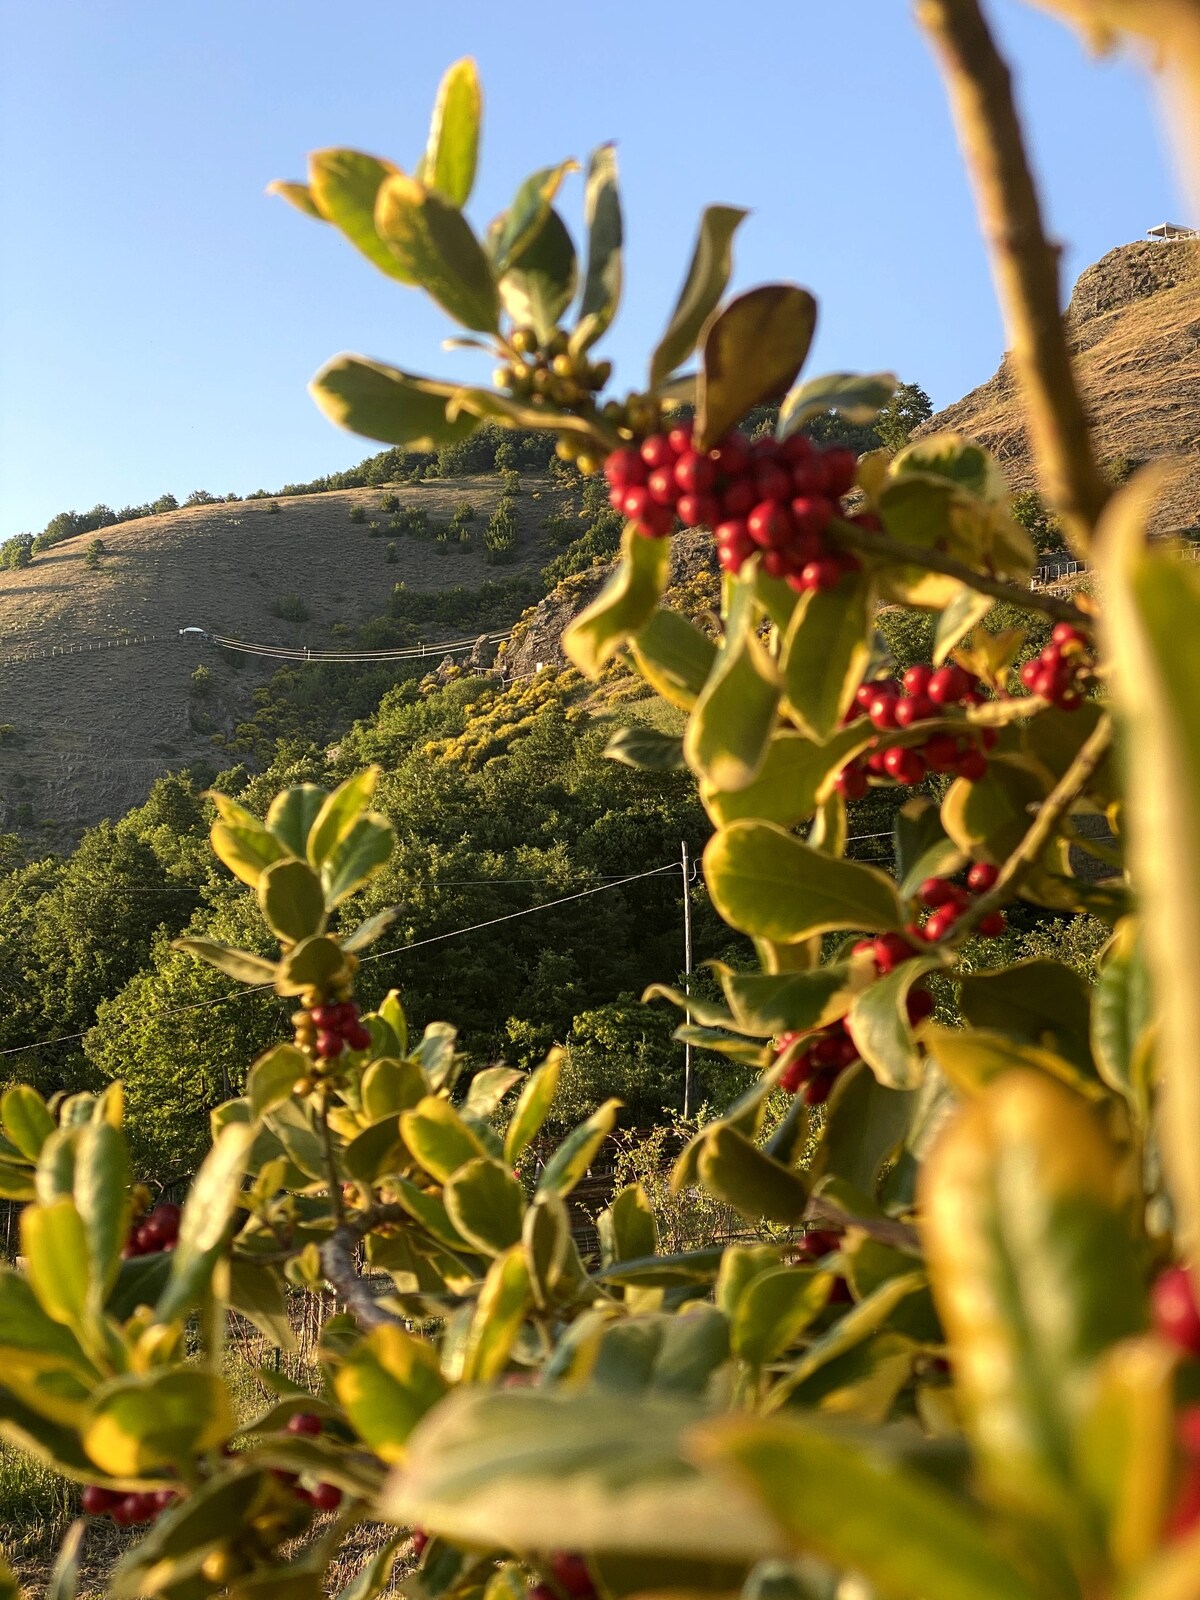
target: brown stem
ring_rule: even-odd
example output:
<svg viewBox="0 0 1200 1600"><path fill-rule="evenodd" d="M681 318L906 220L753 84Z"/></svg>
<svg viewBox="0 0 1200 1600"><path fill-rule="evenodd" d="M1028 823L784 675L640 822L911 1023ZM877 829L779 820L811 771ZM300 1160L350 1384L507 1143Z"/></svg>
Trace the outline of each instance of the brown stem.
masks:
<svg viewBox="0 0 1200 1600"><path fill-rule="evenodd" d="M321 1266L326 1278L358 1322L365 1330L384 1325L403 1325L403 1319L387 1311L380 1306L370 1288L357 1272L355 1255L361 1236L355 1225L343 1222L321 1246Z"/></svg>
<svg viewBox="0 0 1200 1600"><path fill-rule="evenodd" d="M331 1202L338 1225L345 1224L346 1214L341 1182L337 1169L328 1117L328 1086L320 1096L318 1119L320 1128L326 1172Z"/></svg>
<svg viewBox="0 0 1200 1600"><path fill-rule="evenodd" d="M950 938L956 943L991 912L1000 908L1015 895L1034 866L1055 830L1087 786L1110 748L1113 731L1112 720L1106 715L1101 718L1062 777L1039 808L1035 819L1017 848L1004 862L994 886L975 901L953 925Z"/></svg>
<svg viewBox="0 0 1200 1600"><path fill-rule="evenodd" d="M1095 620L1070 602L1049 594L1044 594L990 577L967 564L930 548L898 541L887 535L876 533L837 519L828 527L824 538L834 548L870 556L893 565L915 566L956 578L978 592L1023 609L1036 611L1057 621L1065 621L1089 631L1095 627Z"/></svg>
<svg viewBox="0 0 1200 1600"><path fill-rule="evenodd" d="M915 0L916 17L931 41L941 65L963 154L971 177L1016 371L1022 388L1038 475L1047 500L1062 516L1068 540L1077 553L1086 554L1109 491L1096 463L1083 405L1076 385L1061 312L1059 289L1059 248L1048 240L1013 98L1011 75L994 42L977 0Z"/></svg>

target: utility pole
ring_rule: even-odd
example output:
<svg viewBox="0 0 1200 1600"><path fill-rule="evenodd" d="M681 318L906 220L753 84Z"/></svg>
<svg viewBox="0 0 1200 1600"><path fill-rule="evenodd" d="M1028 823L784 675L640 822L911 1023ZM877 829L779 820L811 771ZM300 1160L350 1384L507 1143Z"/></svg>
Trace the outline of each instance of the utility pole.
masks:
<svg viewBox="0 0 1200 1600"><path fill-rule="evenodd" d="M692 972L692 927L691 922L689 853L686 841L681 841L681 865L683 885L683 901L685 956L685 995L690 996L690 983ZM683 1116L688 1117L691 1111L692 1069L692 1045L688 1040L685 1045ZM685 1014L689 1025L691 1020L689 1008Z"/></svg>

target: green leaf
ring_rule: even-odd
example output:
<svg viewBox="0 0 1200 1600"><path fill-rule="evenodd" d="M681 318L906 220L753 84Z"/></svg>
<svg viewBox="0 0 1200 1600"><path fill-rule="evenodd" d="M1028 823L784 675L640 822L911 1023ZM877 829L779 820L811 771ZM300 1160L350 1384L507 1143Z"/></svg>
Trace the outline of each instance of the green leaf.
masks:
<svg viewBox="0 0 1200 1600"><path fill-rule="evenodd" d="M902 806L894 820L895 862L901 895L907 898L914 896L924 879L931 876L952 876L964 863L963 853L944 830L938 805L925 797L915 796Z"/></svg>
<svg viewBox="0 0 1200 1600"><path fill-rule="evenodd" d="M1028 770L993 756L983 777L974 783L960 778L951 785L942 802L941 815L945 831L966 856L981 855L994 862L1001 862L1019 846L1032 822L1032 808L1044 799L1047 788Z"/></svg>
<svg viewBox="0 0 1200 1600"><path fill-rule="evenodd" d="M68 1528L59 1547L57 1556L44 1593L44 1600L77 1600L80 1560L88 1525L87 1519L77 1518ZM5 1600L20 1600L20 1589L7 1566L0 1557L0 1595Z"/></svg>
<svg viewBox="0 0 1200 1600"><path fill-rule="evenodd" d="M233 824L222 821L215 823L210 831L210 841L215 854L230 871L243 882L253 888L265 868L286 857L287 849L256 819L252 819L253 824Z"/></svg>
<svg viewBox="0 0 1200 1600"><path fill-rule="evenodd" d="M171 1276L158 1302L155 1312L159 1320L166 1323L183 1314L205 1290L217 1260L225 1249L226 1234L233 1217L242 1179L258 1128L250 1124L229 1123L222 1129L200 1167L184 1205L177 1244L171 1258Z"/></svg>
<svg viewBox="0 0 1200 1600"><path fill-rule="evenodd" d="M313 153L309 159L309 194L320 215L339 228L346 238L382 272L408 285L418 281L392 253L376 231L375 209L379 191L385 181L399 171L392 163L349 149L328 149Z"/></svg>
<svg viewBox="0 0 1200 1600"><path fill-rule="evenodd" d="M553 1050L540 1066L530 1075L521 1092L505 1135L504 1155L510 1166L516 1163L540 1130L549 1114L557 1089L564 1058L562 1050Z"/></svg>
<svg viewBox="0 0 1200 1600"><path fill-rule="evenodd" d="M1144 1290L1122 1192L1121 1159L1085 1102L1043 1074L1017 1071L1005 1073L963 1106L926 1161L921 1191L924 1242L937 1306L946 1329L966 1426L987 1492L996 1502L1054 1527L1079 1562L1095 1557L1098 1512L1079 1473L1079 1436L1091 1391L1094 1363L1115 1343L1144 1324Z"/></svg>
<svg viewBox="0 0 1200 1600"><path fill-rule="evenodd" d="M463 207L469 198L475 181L482 110L482 94L475 62L470 58L464 58L451 65L442 78L434 107L426 152L418 176L454 205Z"/></svg>
<svg viewBox="0 0 1200 1600"><path fill-rule="evenodd" d="M427 1095L416 1107L401 1114L400 1127L406 1145L423 1168L438 1181L444 1183L462 1166L488 1154L474 1133L446 1100Z"/></svg>
<svg viewBox="0 0 1200 1600"><path fill-rule="evenodd" d="M698 1163L700 1180L706 1190L748 1217L763 1218L793 1226L803 1217L808 1197L807 1186L799 1173L774 1160L756 1147L753 1142L729 1125L717 1125L705 1134L700 1145Z"/></svg>
<svg viewBox="0 0 1200 1600"><path fill-rule="evenodd" d="M151 1476L173 1468L174 1463L224 1444L237 1425L228 1391L218 1374L194 1367L167 1369L113 1380L97 1392L83 1436L88 1455L105 1474L118 1479Z"/></svg>
<svg viewBox="0 0 1200 1600"><path fill-rule="evenodd" d="M305 859L309 833L313 823L327 799L327 791L314 784L301 784L281 791L272 801L265 818L267 828L292 855L301 860Z"/></svg>
<svg viewBox="0 0 1200 1600"><path fill-rule="evenodd" d="M935 665L939 666L945 662L950 654L987 614L995 603L992 597L980 593L968 584L964 583L956 596L940 613L935 634L932 658Z"/></svg>
<svg viewBox="0 0 1200 1600"><path fill-rule="evenodd" d="M579 614L563 632L561 644L572 663L585 677L594 679L626 640L640 631L650 619L667 584L670 568L670 540L640 536L632 523L626 525L622 539L622 558L618 568L595 601Z"/></svg>
<svg viewBox="0 0 1200 1600"><path fill-rule="evenodd" d="M74 1185L75 1201L86 1235L89 1270L90 1311L93 1318L98 1318L119 1273L123 1249L127 1241L131 1213L130 1192L131 1173L127 1148L120 1130L105 1121L95 1121L80 1130L76 1150Z"/></svg>
<svg viewBox="0 0 1200 1600"><path fill-rule="evenodd" d="M738 1297L731 1319L730 1333L732 1353L740 1359L758 1366L777 1359L824 1310L833 1287L834 1274L819 1269L780 1266L754 1276Z"/></svg>
<svg viewBox="0 0 1200 1600"><path fill-rule="evenodd" d="M445 1394L447 1386L439 1371L436 1353L431 1345L391 1324L376 1328L359 1341L337 1370L333 1382L337 1397L362 1440L388 1463L403 1461L409 1436L424 1416Z"/></svg>
<svg viewBox="0 0 1200 1600"><path fill-rule="evenodd" d="M607 1269L616 1263L654 1255L658 1246L657 1230L653 1212L645 1190L639 1181L624 1187L615 1194L608 1207L600 1214L597 1223L602 1255L602 1265Z"/></svg>
<svg viewBox="0 0 1200 1600"><path fill-rule="evenodd" d="M33 1088L25 1085L18 1085L7 1090L0 1101L0 1122L9 1141L30 1161L37 1160L47 1139L55 1132L56 1124L43 1099Z"/></svg>
<svg viewBox="0 0 1200 1600"><path fill-rule="evenodd" d="M669 734L640 722L619 729L611 735L604 749L605 757L639 770L663 772L685 770L682 736Z"/></svg>
<svg viewBox="0 0 1200 1600"><path fill-rule="evenodd" d="M499 281L499 294L505 310L516 326L532 326L542 344L548 343L556 332L559 319L574 297L577 281L577 262L574 244L559 214L552 208L542 227L511 263Z"/></svg>
<svg viewBox="0 0 1200 1600"><path fill-rule="evenodd" d="M829 857L812 849L775 824L743 820L718 830L704 851L704 872L712 899L720 915L737 930L782 944L795 943L817 933L841 929L880 931L903 928L906 913L891 880L873 868Z"/></svg>
<svg viewBox="0 0 1200 1600"><path fill-rule="evenodd" d="M370 812L357 818L324 859L321 868L321 879L328 904L331 909L360 888L387 865L395 843L395 833L390 821L380 813Z"/></svg>
<svg viewBox="0 0 1200 1600"><path fill-rule="evenodd" d="M314 220L325 222L329 220L317 205L307 184L295 181L273 180L267 187L265 192L270 195L276 195L284 199L300 212Z"/></svg>
<svg viewBox="0 0 1200 1600"><path fill-rule="evenodd" d="M370 765L346 780L324 798L311 823L301 853L315 870L322 868L335 849L348 835L356 823L369 809L381 771L378 765Z"/></svg>
<svg viewBox="0 0 1200 1600"><path fill-rule="evenodd" d="M631 652L638 672L662 697L683 710L691 710L703 689L717 658L716 647L711 639L679 612L660 606L630 642Z"/></svg>
<svg viewBox="0 0 1200 1600"><path fill-rule="evenodd" d="M452 1224L442 1200L437 1196L403 1179L395 1178L390 1180L395 1190L397 1201L437 1242L449 1250L459 1252L467 1248L466 1242Z"/></svg>
<svg viewBox="0 0 1200 1600"><path fill-rule="evenodd" d="M844 1015L861 985L874 979L850 964L838 962L806 971L775 974L740 971L717 964L712 964L739 1029L759 1037L772 1037L785 1032L804 1032L827 1024Z"/></svg>
<svg viewBox="0 0 1200 1600"><path fill-rule="evenodd" d="M289 1352L296 1348L296 1340L289 1322L285 1290L277 1269L260 1266L247 1258L234 1255L230 1262L228 1301L229 1308L247 1319L281 1350Z"/></svg>
<svg viewBox="0 0 1200 1600"><path fill-rule="evenodd" d="M751 783L740 789L722 790L702 781L700 788L701 798L712 820L719 826L744 818L773 822L786 829L811 817L820 805L842 766L869 742L871 735L860 722L838 731L823 745L783 727L771 739L758 774Z"/></svg>
<svg viewBox="0 0 1200 1600"><path fill-rule="evenodd" d="M326 922L325 900L320 880L305 862L294 860L285 860L274 864L262 873L257 886L259 905L266 923L279 939L294 944L322 933Z"/></svg>
<svg viewBox="0 0 1200 1600"><path fill-rule="evenodd" d="M947 1080L961 1096L972 1095L1001 1075L1017 1070L1034 1070L1046 1074L1093 1101L1104 1100L1104 1091L1091 1070L1085 1075L1074 1064L1050 1049L1014 1039L1004 1033L981 1028L949 1029L927 1024L921 1036L926 1049L942 1070Z"/></svg>
<svg viewBox="0 0 1200 1600"><path fill-rule="evenodd" d="M1089 1040L1092 989L1074 969L1054 960L1039 959L1019 962L998 971L963 975L959 981L960 1009L965 1020L973 1028L995 1031L1057 1053L1089 1076L1095 1073Z"/></svg>
<svg viewBox="0 0 1200 1600"><path fill-rule="evenodd" d="M906 961L858 995L850 1009L847 1021L854 1043L880 1083L889 1089L906 1090L918 1087L923 1077L924 1064L915 1042L906 1007L909 990L916 981L943 965L936 957Z"/></svg>
<svg viewBox="0 0 1200 1600"><path fill-rule="evenodd" d="M564 1196L570 1193L588 1171L597 1153L614 1126L622 1101L612 1098L603 1103L596 1112L567 1136L546 1163L538 1179L537 1193Z"/></svg>
<svg viewBox="0 0 1200 1600"><path fill-rule="evenodd" d="M893 1159L907 1132L914 1112L916 1094L885 1087L866 1065L854 1067L841 1075L828 1102L825 1129L812 1172L834 1174L873 1200L883 1166Z"/></svg>
<svg viewBox="0 0 1200 1600"><path fill-rule="evenodd" d="M452 1084L455 1060L454 1052L457 1031L452 1025L441 1022L427 1024L420 1042L410 1057L418 1063L433 1089Z"/></svg>
<svg viewBox="0 0 1200 1600"><path fill-rule="evenodd" d="M565 1203L556 1195L540 1195L526 1212L522 1223L521 1236L526 1269L535 1301L541 1308L548 1306L566 1270L572 1246L569 1215Z"/></svg>
<svg viewBox="0 0 1200 1600"><path fill-rule="evenodd" d="M517 1244L493 1261L479 1295L465 1343L461 1376L465 1383L486 1383L495 1379L503 1372L532 1301L532 1288L522 1245Z"/></svg>
<svg viewBox="0 0 1200 1600"><path fill-rule="evenodd" d="M398 1114L392 1114L364 1129L349 1142L342 1157L348 1174L362 1184L372 1186L407 1166L406 1153L400 1132Z"/></svg>
<svg viewBox="0 0 1200 1600"><path fill-rule="evenodd" d="M506 1096L515 1085L526 1081L526 1074L519 1069L500 1066L481 1069L470 1080L464 1109L469 1116L484 1121L493 1115Z"/></svg>
<svg viewBox="0 0 1200 1600"><path fill-rule="evenodd" d="M489 229L488 245L497 278L502 277L517 256L533 242L549 217L551 204L565 176L578 168L576 161L568 160L555 166L537 170L521 184L510 208Z"/></svg>
<svg viewBox="0 0 1200 1600"><path fill-rule="evenodd" d="M375 228L404 274L425 289L454 319L470 329L488 334L499 331L499 297L491 263L461 211L416 180L397 172L385 178L378 192L375 213Z"/></svg>
<svg viewBox="0 0 1200 1600"><path fill-rule="evenodd" d="M309 392L322 413L340 428L408 450L427 451L467 438L477 427L476 416L465 413L449 417L446 403L460 392L460 386L435 382L356 355L338 355L323 366L309 383Z"/></svg>
<svg viewBox="0 0 1200 1600"><path fill-rule="evenodd" d="M368 918L349 933L338 937L344 953L355 953L370 946L394 923L399 913L399 907L387 907Z"/></svg>
<svg viewBox="0 0 1200 1600"><path fill-rule="evenodd" d="M29 1205L21 1215L21 1240L30 1281L42 1307L52 1319L77 1330L83 1328L88 1318L90 1281L87 1235L83 1221L73 1200L64 1197L48 1204Z"/></svg>
<svg viewBox="0 0 1200 1600"><path fill-rule="evenodd" d="M372 1122L413 1108L427 1095L428 1087L419 1066L415 1062L383 1057L371 1062L362 1076L360 1091L363 1111Z"/></svg>
<svg viewBox="0 0 1200 1600"><path fill-rule="evenodd" d="M459 1233L478 1249L490 1256L497 1256L521 1239L524 1204L521 1186L501 1164L486 1158L479 1158L466 1163L444 1181L443 1198L448 1213Z"/></svg>
<svg viewBox="0 0 1200 1600"><path fill-rule="evenodd" d="M207 938L193 936L172 940L171 948L189 953L213 966L239 982L254 985L272 984L278 971L276 964L252 953L234 949Z"/></svg>
<svg viewBox="0 0 1200 1600"><path fill-rule="evenodd" d="M318 935L302 941L285 954L276 969L275 988L280 995L299 994L310 988L328 990L349 975L342 948L336 939L329 935Z"/></svg>
<svg viewBox="0 0 1200 1600"><path fill-rule="evenodd" d="M855 1571L891 1600L1039 1600L1042 1591L1029 1585L963 1502L935 1484L931 1478L902 1466L882 1448L863 1444L806 1419L791 1417L770 1419L730 1418L707 1425L699 1439L704 1458L727 1466L740 1487L749 1488L794 1549L810 1552L838 1569Z"/></svg>
<svg viewBox="0 0 1200 1600"><path fill-rule="evenodd" d="M844 576L834 589L809 592L800 598L783 641L781 667L787 704L795 713L803 731L819 742L831 738L851 704L869 663L875 604L870 585L862 572Z"/></svg>
<svg viewBox="0 0 1200 1600"><path fill-rule="evenodd" d="M694 349L704 326L723 296L732 268L731 238L747 213L741 209L725 206L709 206L704 211L687 276L667 328L652 356L649 377L649 388L654 391L684 362Z"/></svg>
<svg viewBox="0 0 1200 1600"><path fill-rule="evenodd" d="M739 582L735 587L723 646L697 700L685 730L683 747L686 760L698 777L715 789L737 791L750 785L763 767L775 725L781 687L776 667L755 629L757 611L752 588Z"/></svg>
<svg viewBox="0 0 1200 1600"><path fill-rule="evenodd" d="M807 380L793 388L782 403L775 435L781 441L796 432L815 416L836 410L847 422L870 423L889 402L897 387L898 379L892 373L861 374L833 373Z"/></svg>
<svg viewBox="0 0 1200 1600"><path fill-rule="evenodd" d="M1098 1071L1107 1085L1128 1099L1143 1125L1149 1113L1153 1043L1157 1021L1137 923L1132 918L1119 922L1105 956L1092 997L1091 1014L1091 1047Z"/></svg>
<svg viewBox="0 0 1200 1600"><path fill-rule="evenodd" d="M585 220L588 230L587 260L579 320L569 342L572 353L583 353L600 339L610 324L619 304L622 286L623 230L614 145L605 144L593 151L589 160L585 194Z"/></svg>
<svg viewBox="0 0 1200 1600"><path fill-rule="evenodd" d="M709 449L754 406L781 397L796 377L808 353L816 323L816 302L806 290L790 285L775 284L753 289L734 299L708 322L702 341L703 366L697 388L696 448Z"/></svg>

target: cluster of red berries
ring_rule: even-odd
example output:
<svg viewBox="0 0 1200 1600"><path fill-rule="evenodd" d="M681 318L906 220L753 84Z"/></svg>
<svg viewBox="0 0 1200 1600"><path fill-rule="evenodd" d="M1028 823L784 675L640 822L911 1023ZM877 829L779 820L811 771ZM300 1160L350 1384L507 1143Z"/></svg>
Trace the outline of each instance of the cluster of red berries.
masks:
<svg viewBox="0 0 1200 1600"><path fill-rule="evenodd" d="M846 722L866 717L879 732L902 731L935 718L951 707L981 705L985 699L977 679L959 666L950 663L937 669L920 663L907 669L901 680L886 678L869 680L859 687ZM837 780L838 791L848 800L860 799L866 793L869 777L885 778L910 786L921 783L930 772L951 773L973 782L983 777L987 770L986 750L993 747L998 737L994 729L958 735L944 730L932 733L921 745L894 746L855 758L842 769Z"/></svg>
<svg viewBox="0 0 1200 1600"><path fill-rule="evenodd" d="M145 1525L154 1521L177 1500L177 1491L170 1489L146 1492L113 1491L98 1485L89 1485L83 1489L81 1504L84 1514L93 1517L108 1516L117 1526L126 1527Z"/></svg>
<svg viewBox="0 0 1200 1600"><path fill-rule="evenodd" d="M857 463L853 451L837 446L822 450L798 433L781 442L767 436L751 440L735 430L705 453L694 449L691 424L684 424L610 453L605 462L611 503L647 537L666 537L678 520L685 526L713 529L723 570L736 573L752 555L761 552L763 568L801 592L835 587L843 572L856 569L857 559L827 550L822 540L832 518L840 514L839 500L853 487Z"/></svg>
<svg viewBox="0 0 1200 1600"><path fill-rule="evenodd" d="M1200 1357L1200 1308L1197 1304L1188 1270L1180 1265L1163 1270L1151 1288L1151 1307L1154 1326L1159 1335L1192 1358ZM1184 1407L1176 1421L1176 1438L1183 1460L1180 1480L1164 1531L1168 1539L1178 1539L1194 1531L1200 1524L1200 1405Z"/></svg>
<svg viewBox="0 0 1200 1600"><path fill-rule="evenodd" d="M577 1553L559 1551L550 1556L550 1570L554 1581L553 1586L543 1581L534 1585L527 1591L526 1600L563 1600L564 1595L570 1600L595 1600L597 1592L591 1573L583 1556Z"/></svg>
<svg viewBox="0 0 1200 1600"><path fill-rule="evenodd" d="M321 1481L310 1489L300 1484L298 1474L280 1469L273 1469L274 1476L289 1489L295 1498L322 1512L334 1512L341 1504L344 1494L338 1486ZM291 1416L284 1431L297 1436L317 1437L324 1432L324 1423L320 1417L312 1413L301 1412Z"/></svg>
<svg viewBox="0 0 1200 1600"><path fill-rule="evenodd" d="M372 1035L360 1019L357 1005L352 1000L314 1006L310 1014L312 1023L316 1030L314 1049L318 1057L324 1060L335 1059L346 1049L359 1052L370 1047Z"/></svg>
<svg viewBox="0 0 1200 1600"><path fill-rule="evenodd" d="M177 1242L181 1218L181 1207L172 1203L161 1203L131 1225L124 1253L126 1258L150 1255L173 1250Z"/></svg>
<svg viewBox="0 0 1200 1600"><path fill-rule="evenodd" d="M999 869L992 864L979 862L969 869L965 888L944 877L930 877L923 881L917 892L917 899L931 911L921 930L921 936L926 942L935 943L943 939L970 904L972 899L989 891L999 878ZM1007 922L1004 912L996 909L979 920L976 930L983 937L997 937L1005 931Z"/></svg>
<svg viewBox="0 0 1200 1600"><path fill-rule="evenodd" d="M1088 639L1081 631L1068 623L1055 624L1050 640L1037 657L1021 666L1019 675L1024 686L1032 693L1067 711L1077 710L1084 700L1082 682L1092 669Z"/></svg>

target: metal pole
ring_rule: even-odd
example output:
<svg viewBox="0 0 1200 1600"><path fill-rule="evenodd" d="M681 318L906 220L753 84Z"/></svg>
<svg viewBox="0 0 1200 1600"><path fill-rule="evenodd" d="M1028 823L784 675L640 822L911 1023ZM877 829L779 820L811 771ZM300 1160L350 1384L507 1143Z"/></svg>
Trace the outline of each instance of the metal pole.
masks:
<svg viewBox="0 0 1200 1600"><path fill-rule="evenodd" d="M686 841L681 841L681 867L683 883L683 900L685 955L685 994L690 997L690 982L692 971L692 932L691 919L689 854ZM691 1112L692 1072L692 1047L690 1042L685 1042L684 1085L684 1099L683 1112L685 1119ZM686 1020L690 1024L690 1008L686 1014Z"/></svg>

